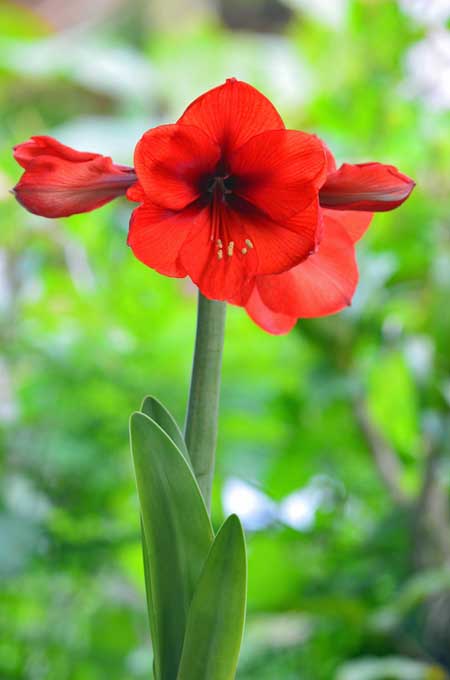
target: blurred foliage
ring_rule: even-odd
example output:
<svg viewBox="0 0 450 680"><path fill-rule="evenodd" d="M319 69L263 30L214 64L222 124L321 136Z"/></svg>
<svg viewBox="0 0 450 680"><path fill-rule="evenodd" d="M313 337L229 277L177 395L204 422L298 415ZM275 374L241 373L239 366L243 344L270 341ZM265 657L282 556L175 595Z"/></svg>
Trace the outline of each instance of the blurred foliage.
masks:
<svg viewBox="0 0 450 680"><path fill-rule="evenodd" d="M449 371L449 312L450 119L445 107L430 107L427 97L414 96L407 65L409 51L432 31L447 29L413 20L394 0L210 2L174 0L63 3L47 0L38 6L0 2L0 214L0 424L0 577L1 581L0 670L1 680L133 680L150 677L151 655L146 619L137 500L128 447L127 418L148 391L159 396L182 423L189 376L195 321L195 293L189 282L164 279L134 260L125 243L130 206L123 201L68 220L48 221L25 213L7 193L21 172L11 158L11 146L35 134L50 134L78 148L112 154L117 162L131 162L134 143L148 126L175 120L194 96L232 75L251 81L273 99L290 126L318 133L342 161L377 160L397 165L418 181L414 195L399 211L377 216L358 251L362 283L350 310L328 319L303 321L288 337L273 338L256 328L239 308L229 308L213 521L218 528L225 508L238 510L249 528L249 615L238 680L443 680L450 668ZM247 495L226 494L232 479L247 483Z"/></svg>

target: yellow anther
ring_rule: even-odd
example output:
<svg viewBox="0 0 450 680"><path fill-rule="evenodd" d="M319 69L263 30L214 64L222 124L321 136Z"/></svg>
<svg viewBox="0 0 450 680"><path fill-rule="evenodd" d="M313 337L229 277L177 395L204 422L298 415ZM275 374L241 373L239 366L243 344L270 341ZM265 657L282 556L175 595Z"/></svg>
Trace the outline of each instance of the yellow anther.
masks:
<svg viewBox="0 0 450 680"><path fill-rule="evenodd" d="M249 239L245 239L245 242L248 247L249 249L250 247L250 249L254 247L252 241Z"/></svg>
<svg viewBox="0 0 450 680"><path fill-rule="evenodd" d="M234 248L234 242L232 241L230 241L228 245L228 251L227 249L228 255L230 258L233 254Z"/></svg>
<svg viewBox="0 0 450 680"><path fill-rule="evenodd" d="M219 249L223 247L222 241L219 237L219 239L217 239L217 245Z"/></svg>
<svg viewBox="0 0 450 680"><path fill-rule="evenodd" d="M248 251L247 248L246 249L245 247L241 249L241 253L244 255L247 254Z"/></svg>
<svg viewBox="0 0 450 680"><path fill-rule="evenodd" d="M220 248L217 253L217 257L219 261L220 260L223 258L223 252Z"/></svg>

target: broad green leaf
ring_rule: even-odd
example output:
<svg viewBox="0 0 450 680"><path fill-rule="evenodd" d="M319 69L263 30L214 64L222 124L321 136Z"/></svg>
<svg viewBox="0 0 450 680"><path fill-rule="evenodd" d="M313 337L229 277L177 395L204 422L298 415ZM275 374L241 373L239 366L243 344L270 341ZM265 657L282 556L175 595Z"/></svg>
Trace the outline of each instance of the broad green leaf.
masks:
<svg viewBox="0 0 450 680"><path fill-rule="evenodd" d="M189 463L190 461L186 444L182 433L178 425L172 415L167 409L159 400L152 396L148 396L144 398L141 408L141 412L147 415L155 421L173 441Z"/></svg>
<svg viewBox="0 0 450 680"><path fill-rule="evenodd" d="M193 597L187 624L185 641L177 680L234 680L242 638L245 618L247 573L245 541L240 522L236 515L231 515L221 528L211 548Z"/></svg>
<svg viewBox="0 0 450 680"><path fill-rule="evenodd" d="M207 512L196 481L185 459L173 442L156 422L143 413L135 413L131 416L130 429L132 450L148 560L148 575L147 580L150 584L152 612L150 619L153 635L156 674L156 680L176 680L183 643L187 617L194 590L213 539L213 532Z"/></svg>
<svg viewBox="0 0 450 680"><path fill-rule="evenodd" d="M148 614L150 631L153 650L153 674L155 679L159 678L160 674L158 666L158 659L155 651L158 647L156 622L153 607L153 597L151 583L150 569L148 555L148 549L145 537L143 523L141 517L141 537L145 584L147 608Z"/></svg>

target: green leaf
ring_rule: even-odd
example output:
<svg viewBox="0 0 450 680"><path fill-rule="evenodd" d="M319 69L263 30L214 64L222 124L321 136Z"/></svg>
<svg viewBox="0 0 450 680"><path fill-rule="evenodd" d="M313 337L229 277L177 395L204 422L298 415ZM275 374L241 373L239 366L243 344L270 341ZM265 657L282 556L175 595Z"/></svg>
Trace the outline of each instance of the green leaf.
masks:
<svg viewBox="0 0 450 680"><path fill-rule="evenodd" d="M221 528L212 546L193 597L187 624L185 641L177 680L234 680L242 638L245 618L247 573L245 540L240 522L236 515L231 515Z"/></svg>
<svg viewBox="0 0 450 680"><path fill-rule="evenodd" d="M141 539L144 573L146 597L150 631L153 649L153 675L155 679L160 677L158 666L158 660L155 651L158 647L158 637L155 616L153 608L153 596L152 592L150 570L148 554L148 549L145 536L142 518L141 519Z"/></svg>
<svg viewBox="0 0 450 680"><path fill-rule="evenodd" d="M176 680L183 643L187 617L194 589L213 540L213 532L205 506L196 481L185 459L171 439L155 421L143 413L134 413L131 417L130 425L131 445L148 559L147 566L151 603L150 622L153 635L156 680Z"/></svg>
<svg viewBox="0 0 450 680"><path fill-rule="evenodd" d="M156 398L150 395L144 398L140 411L147 415L155 421L173 441L189 463L190 463L189 453L182 433L177 423L171 414L163 404Z"/></svg>

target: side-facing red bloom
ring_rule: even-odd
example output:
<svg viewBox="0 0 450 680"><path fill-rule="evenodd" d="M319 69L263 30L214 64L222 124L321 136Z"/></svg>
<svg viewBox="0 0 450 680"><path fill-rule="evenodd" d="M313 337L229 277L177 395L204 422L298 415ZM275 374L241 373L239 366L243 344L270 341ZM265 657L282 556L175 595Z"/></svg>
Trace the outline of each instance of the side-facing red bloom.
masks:
<svg viewBox="0 0 450 680"><path fill-rule="evenodd" d="M278 275L256 277L243 294L244 299L236 300L237 304L244 304L249 315L260 327L273 334L284 334L291 330L299 318L321 317L335 313L350 305L358 282L358 272L354 245L365 233L373 216L373 211L388 211L401 204L410 195L415 183L392 166L375 163L356 165L345 164L337 171L335 159L327 147L328 176L320 192L321 217L323 224L321 239L315 252L294 268Z"/></svg>
<svg viewBox="0 0 450 680"><path fill-rule="evenodd" d="M250 293L244 305L249 315L261 328L272 334L285 334L291 330L299 318L311 318L329 315L340 311L350 304L358 282L358 272L354 245L370 224L373 214L366 212L355 213L322 209L323 225L322 239L315 253L303 262L290 270L278 275L255 277Z"/></svg>
<svg viewBox="0 0 450 680"><path fill-rule="evenodd" d="M173 277L190 276L205 296L245 306L251 317L264 329L275 334L289 331L298 318L334 314L350 302L358 280L354 244L367 228L374 211L392 210L407 199L415 183L392 166L375 163L337 166L331 153L316 136L286 129L279 114L267 98L247 83L232 79L202 95L189 106L176 124L159 126L145 133L135 148L135 169L114 164L111 159L97 154L76 151L47 136L35 137L15 148L15 158L26 170L13 190L19 202L30 211L46 217L58 217L91 210L125 193L130 200L140 203L131 217L128 242L137 258L160 273Z"/></svg>
<svg viewBox="0 0 450 680"><path fill-rule="evenodd" d="M160 126L146 133L136 146L135 165L139 183L128 191L128 197L143 204L133 212L128 242L137 258L163 274L180 277L189 275L207 298L226 300L232 298L255 276L282 272L301 262L314 250L317 240L319 202L318 193L326 174L326 157L323 146L315 136L285 128L281 118L269 100L248 84L232 79L205 94L191 104L176 124Z"/></svg>
<svg viewBox="0 0 450 680"><path fill-rule="evenodd" d="M408 177L400 172L393 166L373 162L353 165L345 163L337 171L334 166L334 170L329 173L325 183L320 190L320 202L321 206L335 210L372 211L382 212L391 210L402 204L408 197L414 187L414 182Z"/></svg>
<svg viewBox="0 0 450 680"><path fill-rule="evenodd" d="M133 168L114 164L110 158L94 153L80 152L62 144L48 136L34 136L27 142L20 144L14 148L14 158L25 170L20 180L13 189L16 198L29 212L51 218L68 216L77 213L90 211L103 205L115 198L126 193L127 189L137 180Z"/></svg>

